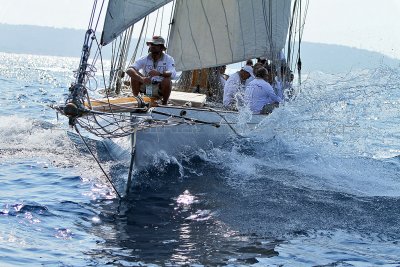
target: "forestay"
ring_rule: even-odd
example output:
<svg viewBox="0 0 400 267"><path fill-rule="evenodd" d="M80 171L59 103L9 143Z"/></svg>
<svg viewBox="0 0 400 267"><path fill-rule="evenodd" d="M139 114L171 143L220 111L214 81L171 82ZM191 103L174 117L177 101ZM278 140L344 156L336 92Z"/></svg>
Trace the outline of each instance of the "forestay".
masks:
<svg viewBox="0 0 400 267"><path fill-rule="evenodd" d="M173 0L110 0L108 5L103 31L101 42L102 46L106 45L112 41L117 37L125 30L155 10Z"/></svg>
<svg viewBox="0 0 400 267"><path fill-rule="evenodd" d="M291 12L291 0L203 0L199 1L177 0L173 25L171 31L168 53L174 56L177 70L190 70L228 64L262 56L267 56L272 59L285 47Z"/></svg>

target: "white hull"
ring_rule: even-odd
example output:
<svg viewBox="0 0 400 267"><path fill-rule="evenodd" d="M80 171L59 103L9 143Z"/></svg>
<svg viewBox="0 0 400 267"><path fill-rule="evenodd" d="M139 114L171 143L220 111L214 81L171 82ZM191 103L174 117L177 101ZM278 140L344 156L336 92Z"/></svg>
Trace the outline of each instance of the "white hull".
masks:
<svg viewBox="0 0 400 267"><path fill-rule="evenodd" d="M157 112L179 116L178 120L184 120L182 117L203 121L208 123L202 123L198 122L190 124L187 123L169 126L160 126L138 130L136 135L135 154L135 164L136 168L141 168L147 166L153 162L154 157L161 153L165 153L170 156L179 156L182 152L195 151L201 149L207 150L208 148L221 146L230 139L237 137L242 133L244 129L250 130L256 126L261 120L265 118L265 115L253 115L250 122L240 123L238 112L220 111L213 111L205 109L201 109L177 107L157 107L151 115L155 119L167 119L167 115L158 114L154 113ZM105 143L110 153L114 158L124 160L129 159L131 155L132 136L122 138L108 139ZM183 112L186 116L182 116Z"/></svg>

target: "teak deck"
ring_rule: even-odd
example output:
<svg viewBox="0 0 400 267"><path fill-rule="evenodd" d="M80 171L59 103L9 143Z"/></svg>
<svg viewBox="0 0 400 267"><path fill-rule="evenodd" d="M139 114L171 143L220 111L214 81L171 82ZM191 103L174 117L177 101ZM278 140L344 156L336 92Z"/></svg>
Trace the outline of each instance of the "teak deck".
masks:
<svg viewBox="0 0 400 267"><path fill-rule="evenodd" d="M112 97L108 98L98 99L91 100L92 110L96 111L107 112L128 112L132 109L137 108L137 102L136 98L132 97ZM172 91L169 100L174 106L182 106L201 107L205 105L206 99L206 95L202 94L195 93L191 93L176 91ZM142 98L146 103L150 103L150 106L155 106L158 104L156 102L157 98L153 97L143 96ZM88 107L90 105L85 105Z"/></svg>

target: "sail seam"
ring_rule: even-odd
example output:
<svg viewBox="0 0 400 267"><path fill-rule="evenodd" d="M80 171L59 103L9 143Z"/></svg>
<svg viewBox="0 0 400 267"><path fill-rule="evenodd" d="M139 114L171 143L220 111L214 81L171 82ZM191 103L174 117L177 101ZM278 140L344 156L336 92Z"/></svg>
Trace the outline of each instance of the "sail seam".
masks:
<svg viewBox="0 0 400 267"><path fill-rule="evenodd" d="M178 27L177 32L180 42L181 50L183 50L183 45L181 36L179 28ZM180 61L184 69L186 69L186 68L185 64L183 60L183 54L185 53L180 53Z"/></svg>
<svg viewBox="0 0 400 267"><path fill-rule="evenodd" d="M266 33L265 40L266 44L268 44L270 42L269 37L269 32L267 20L266 10L266 6L265 2L262 2L262 6L263 14L264 24ZM267 47L266 49L268 49Z"/></svg>
<svg viewBox="0 0 400 267"><path fill-rule="evenodd" d="M201 66L203 65L197 45L194 38L192 29L190 21L190 19L188 20L188 24L190 31L190 32L194 45L196 49L197 55L198 53L198 58L201 64ZM185 1L186 5L187 13L189 18L190 13L188 3L188 1Z"/></svg>
<svg viewBox="0 0 400 267"><path fill-rule="evenodd" d="M218 61L217 50L215 46L215 42L213 33L212 31L210 22L207 15L206 8L205 10L203 0L201 0L200 2L201 4L202 9L203 7L204 16L206 19L208 26L209 27L212 41L214 50L215 62L215 64L218 64Z"/></svg>
<svg viewBox="0 0 400 267"><path fill-rule="evenodd" d="M272 36L272 23L269 22L269 17L267 14L267 7L265 2L263 2L262 5L263 12L264 24L266 32L266 43L269 44L269 47L267 47L268 55L268 57L271 57L271 53L272 53L271 49L272 41L273 43ZM268 14L271 15L270 8L269 6L268 9ZM269 4L271 3L269 0Z"/></svg>
<svg viewBox="0 0 400 267"><path fill-rule="evenodd" d="M238 11L238 15L240 23L241 35L242 38L241 38L243 45L243 59L246 55L245 43L244 41L243 28L241 14L241 10L239 1L237 1Z"/></svg>
<svg viewBox="0 0 400 267"><path fill-rule="evenodd" d="M209 21L208 17L206 13L206 9L205 11L203 0L201 1L201 5L204 13L205 18L209 27L209 29L213 45L214 54L215 58L215 64L218 64L218 59L217 55L216 50L215 42L212 30L211 25Z"/></svg>
<svg viewBox="0 0 400 267"><path fill-rule="evenodd" d="M229 46L231 53L231 61L234 61L234 57L233 52L232 45L230 37L229 25L227 17L226 9L223 2L225 1L221 0L222 7L224 12L226 24L228 38L229 40Z"/></svg>

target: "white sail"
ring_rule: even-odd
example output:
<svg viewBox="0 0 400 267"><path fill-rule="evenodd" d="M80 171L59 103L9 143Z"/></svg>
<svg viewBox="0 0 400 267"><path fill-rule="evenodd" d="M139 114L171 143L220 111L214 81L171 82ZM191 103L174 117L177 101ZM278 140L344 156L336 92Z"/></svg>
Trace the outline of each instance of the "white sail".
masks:
<svg viewBox="0 0 400 267"><path fill-rule="evenodd" d="M167 53L174 56L177 70L189 70L228 64L266 55L270 57L275 56L285 47L291 12L291 0L198 0L194 1L182 0L177 0L175 14Z"/></svg>
<svg viewBox="0 0 400 267"><path fill-rule="evenodd" d="M103 46L111 42L117 37L125 30L143 18L150 13L173 0L110 0L108 5L103 31L101 43Z"/></svg>

